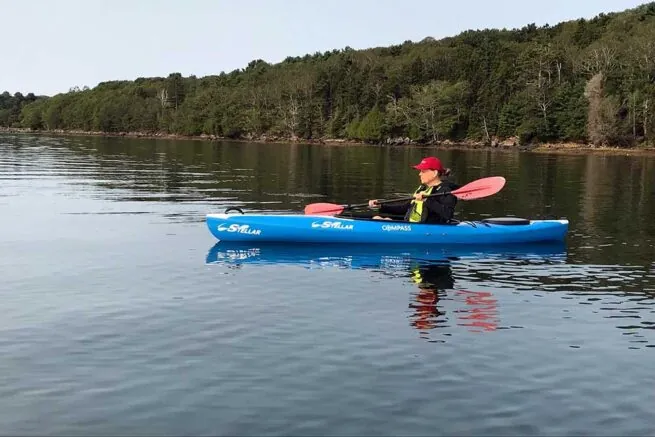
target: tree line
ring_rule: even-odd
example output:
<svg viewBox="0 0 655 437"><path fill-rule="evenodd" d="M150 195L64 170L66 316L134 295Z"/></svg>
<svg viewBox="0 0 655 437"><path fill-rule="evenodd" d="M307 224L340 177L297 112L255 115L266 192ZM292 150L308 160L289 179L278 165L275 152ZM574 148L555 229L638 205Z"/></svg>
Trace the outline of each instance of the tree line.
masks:
<svg viewBox="0 0 655 437"><path fill-rule="evenodd" d="M626 147L655 143L655 2L624 11L545 26L530 24L519 29L489 29L463 32L457 36L362 50L347 48L289 58L274 65L257 58L242 69L201 78L172 73L168 76L104 82L93 88L73 89L53 97L2 93L0 97L0 126L29 128L36 130L76 130L112 133L129 132L216 136L224 138L345 139L373 142L401 142L434 143L446 140L494 142L514 137L519 143L566 141Z"/></svg>

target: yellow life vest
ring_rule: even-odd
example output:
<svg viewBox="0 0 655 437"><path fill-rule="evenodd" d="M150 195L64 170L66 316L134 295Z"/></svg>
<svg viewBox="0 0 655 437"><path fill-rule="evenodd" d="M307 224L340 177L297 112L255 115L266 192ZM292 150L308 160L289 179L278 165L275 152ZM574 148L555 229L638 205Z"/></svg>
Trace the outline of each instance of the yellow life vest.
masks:
<svg viewBox="0 0 655 437"><path fill-rule="evenodd" d="M421 222L422 217L423 213L423 205L424 201L419 201L414 198L411 202L409 218L409 222L417 222L415 223ZM424 196L428 196L432 191L434 187L432 185L422 192ZM420 192L422 187L419 187L414 194L418 194Z"/></svg>

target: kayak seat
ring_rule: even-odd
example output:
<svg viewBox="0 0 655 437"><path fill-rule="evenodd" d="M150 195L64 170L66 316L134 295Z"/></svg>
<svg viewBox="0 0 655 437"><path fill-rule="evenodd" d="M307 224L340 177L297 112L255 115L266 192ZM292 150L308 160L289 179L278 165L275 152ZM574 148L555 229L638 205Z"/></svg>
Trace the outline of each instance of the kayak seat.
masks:
<svg viewBox="0 0 655 437"><path fill-rule="evenodd" d="M487 218L480 220L484 223L503 225L525 225L530 224L530 220L528 219L516 217L499 217L495 218Z"/></svg>

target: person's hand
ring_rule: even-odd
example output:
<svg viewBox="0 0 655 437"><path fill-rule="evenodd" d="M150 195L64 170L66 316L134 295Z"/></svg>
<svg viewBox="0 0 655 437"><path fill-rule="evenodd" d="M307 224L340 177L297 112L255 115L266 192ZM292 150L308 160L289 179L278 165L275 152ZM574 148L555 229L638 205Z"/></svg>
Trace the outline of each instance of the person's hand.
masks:
<svg viewBox="0 0 655 437"><path fill-rule="evenodd" d="M368 202L369 208L375 208L379 207L379 204L377 199L376 199L369 200L369 204Z"/></svg>
<svg viewBox="0 0 655 437"><path fill-rule="evenodd" d="M414 195L415 200L420 201L422 201L424 198L423 192L419 192Z"/></svg>

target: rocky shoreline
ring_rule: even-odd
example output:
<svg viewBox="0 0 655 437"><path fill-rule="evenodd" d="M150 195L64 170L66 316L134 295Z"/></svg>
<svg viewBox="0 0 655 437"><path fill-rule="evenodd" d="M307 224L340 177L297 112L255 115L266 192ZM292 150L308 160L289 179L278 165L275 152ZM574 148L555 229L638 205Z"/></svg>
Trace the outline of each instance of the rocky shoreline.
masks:
<svg viewBox="0 0 655 437"><path fill-rule="evenodd" d="M519 144L518 138L494 139L490 142L466 140L458 142L447 140L431 143L420 144L413 142L408 138L389 138L376 145L387 146L430 147L484 149L494 149L541 152L594 153L594 152L627 154L648 152L655 153L655 147L639 147L627 148L607 146L597 146L590 144L566 142L554 143L540 143L524 145ZM290 138L263 135L259 136L249 136L238 138L230 138L204 134L193 136L155 132L115 132L117 133L76 130L34 130L27 128L14 128L0 127L0 133L11 133L44 135L117 137L147 139L184 140L217 141L253 142L264 143L296 143L353 146L371 143L347 139L331 138L310 139Z"/></svg>

